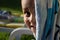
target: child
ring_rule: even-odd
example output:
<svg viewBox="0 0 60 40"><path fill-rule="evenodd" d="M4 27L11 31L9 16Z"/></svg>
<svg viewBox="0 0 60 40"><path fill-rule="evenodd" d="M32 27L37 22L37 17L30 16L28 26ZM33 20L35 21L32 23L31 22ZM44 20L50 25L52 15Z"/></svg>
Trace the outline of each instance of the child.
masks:
<svg viewBox="0 0 60 40"><path fill-rule="evenodd" d="M24 15L24 21L27 27L33 32L34 36L36 35L36 26L35 13L35 9L34 4L34 0L21 0L22 8Z"/></svg>

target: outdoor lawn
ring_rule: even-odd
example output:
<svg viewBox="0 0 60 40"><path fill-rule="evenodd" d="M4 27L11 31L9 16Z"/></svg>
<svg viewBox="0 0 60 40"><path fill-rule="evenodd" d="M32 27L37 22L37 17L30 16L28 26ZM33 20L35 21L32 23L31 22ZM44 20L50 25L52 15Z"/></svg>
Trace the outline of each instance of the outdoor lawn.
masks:
<svg viewBox="0 0 60 40"><path fill-rule="evenodd" d="M16 10L6 7L2 8L4 7L0 7L0 9L4 11L4 10L9 11L11 11L12 15L16 17L13 18L13 22L10 22L10 20L0 20L1 23L1 21L5 23L4 24L0 24L0 27L5 27L3 26L13 28L22 27L24 25L21 26L17 24L24 24L23 17L20 15L23 15L22 11L17 9L14 9ZM15 23L13 24L10 23ZM12 20L12 19L11 18L11 20ZM16 24L16 25L15 26L15 24Z"/></svg>
<svg viewBox="0 0 60 40"><path fill-rule="evenodd" d="M0 21L3 21L4 22L4 24L0 24L0 27L4 26L3 27L5 26L5 27L7 26L7 27L10 27L10 28L15 28L14 26L16 25L12 24L12 25L7 25L12 23L24 23L24 21L23 21L23 13L22 13L22 8L21 8L21 5L19 3L20 3L20 0L15 0L15 1L14 0L10 0L8 1L8 0L5 1L5 0L4 1L1 0L1 3L2 5L0 6L0 10L2 10L5 11L6 10L6 11L10 11L12 13L13 16L16 16L13 18L13 22L10 22L10 20L0 20ZM19 25L18 26L16 26L16 28L19 27ZM10 4L9 2L11 2ZM3 3L5 3L4 5ZM14 25L13 27L12 25ZM13 2L14 1L14 2ZM16 3L15 3L16 2ZM13 4L12 4L13 3ZM16 5L15 4L16 4ZM11 20L12 20L12 19Z"/></svg>
<svg viewBox="0 0 60 40"><path fill-rule="evenodd" d="M0 32L0 40L8 40L9 38L10 33L8 32ZM24 34L22 35L20 40L29 40L34 39L34 40L36 39L32 36L34 35L28 35ZM15 40L15 39L14 38L14 40Z"/></svg>
<svg viewBox="0 0 60 40"><path fill-rule="evenodd" d="M0 40L8 40L10 34L7 32L0 32Z"/></svg>

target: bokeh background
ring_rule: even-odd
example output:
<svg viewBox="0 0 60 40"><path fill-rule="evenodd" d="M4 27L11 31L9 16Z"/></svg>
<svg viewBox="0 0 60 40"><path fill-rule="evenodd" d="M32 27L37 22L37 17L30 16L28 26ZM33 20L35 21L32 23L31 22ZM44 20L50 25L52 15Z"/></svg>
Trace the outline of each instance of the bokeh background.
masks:
<svg viewBox="0 0 60 40"><path fill-rule="evenodd" d="M8 26L9 24L10 27L11 23L15 24L11 26L13 26L18 23L18 24L21 23L19 24L24 23L23 19L23 15L21 5L21 0L0 0L0 11L3 11L1 12L3 13L0 12L1 15L0 16L0 26L6 26L4 27ZM7 12L5 17L5 14L3 14L5 11ZM1 17L2 14L4 16ZM9 13L10 11L11 15ZM9 14L9 15L8 16L8 14ZM7 24L8 24L8 25L7 25Z"/></svg>
<svg viewBox="0 0 60 40"><path fill-rule="evenodd" d="M0 0L0 40L8 40L12 29L18 28L22 28L26 27L25 23L24 25L23 16L21 4L21 0ZM26 35L24 34L21 38L21 40L29 40L34 39L33 35ZM14 38L14 40L15 40L15 39Z"/></svg>

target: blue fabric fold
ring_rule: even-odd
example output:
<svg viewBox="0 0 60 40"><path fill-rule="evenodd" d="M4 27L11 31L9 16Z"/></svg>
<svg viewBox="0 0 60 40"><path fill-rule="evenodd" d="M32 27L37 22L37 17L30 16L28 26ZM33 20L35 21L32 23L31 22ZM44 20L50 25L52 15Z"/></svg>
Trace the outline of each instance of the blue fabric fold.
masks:
<svg viewBox="0 0 60 40"><path fill-rule="evenodd" d="M50 35L53 28L53 24L54 24L55 12L58 11L58 0L52 0L54 2L52 3L52 8L47 8L47 19L46 19L46 23L45 23L44 31L43 31L42 40L46 40L48 36L47 36L47 34ZM48 34L48 32L50 33ZM51 37L52 37L52 34ZM46 37L47 36L47 37ZM50 39L51 40L51 39Z"/></svg>

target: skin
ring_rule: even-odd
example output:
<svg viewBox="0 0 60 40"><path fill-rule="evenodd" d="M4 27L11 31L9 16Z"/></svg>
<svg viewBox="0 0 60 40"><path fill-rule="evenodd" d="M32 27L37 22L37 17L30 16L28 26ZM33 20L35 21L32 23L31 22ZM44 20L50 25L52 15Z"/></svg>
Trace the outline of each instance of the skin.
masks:
<svg viewBox="0 0 60 40"><path fill-rule="evenodd" d="M34 0L21 0L22 9L24 14L24 21L27 27L33 32L34 36L36 35L36 26L35 13L35 9L34 4Z"/></svg>

